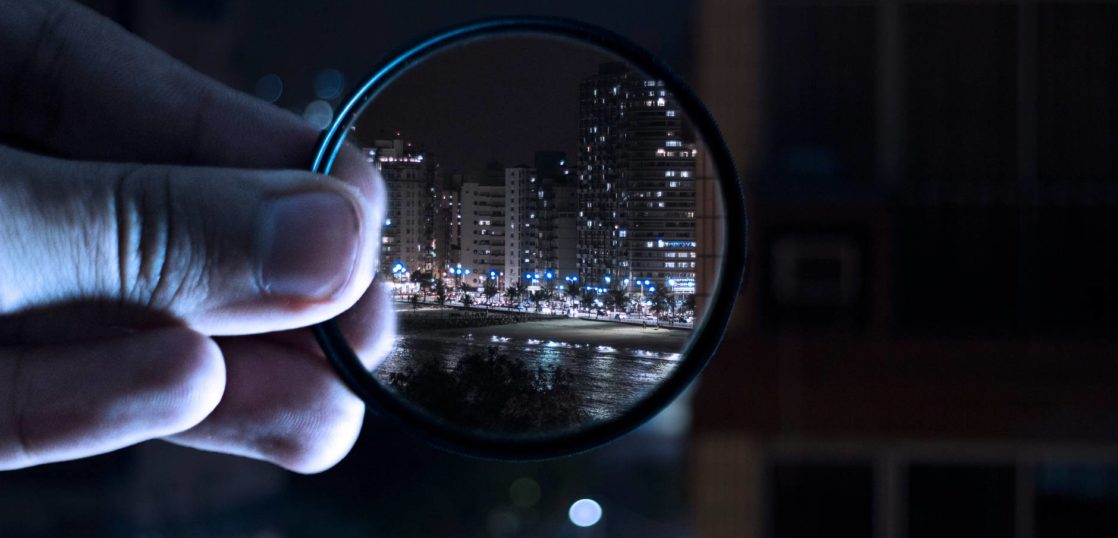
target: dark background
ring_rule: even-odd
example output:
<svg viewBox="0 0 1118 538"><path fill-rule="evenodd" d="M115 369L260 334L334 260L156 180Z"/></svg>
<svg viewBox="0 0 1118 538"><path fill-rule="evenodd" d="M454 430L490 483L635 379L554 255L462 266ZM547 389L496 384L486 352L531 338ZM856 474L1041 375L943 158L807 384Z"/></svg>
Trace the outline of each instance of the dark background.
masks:
<svg viewBox="0 0 1118 538"><path fill-rule="evenodd" d="M313 98L313 78L324 68L338 69L349 85L388 51L431 30L484 15L522 13L561 14L606 26L651 48L693 82L718 119L745 176L751 215L749 267L731 330L694 394L638 433L588 454L551 462L514 464L472 460L432 449L373 417L352 455L334 470L312 477L293 476L262 464L154 443L98 458L0 475L0 534L18 536L94 534L160 536L698 536L731 537L870 536L881 538L935 536L1118 536L1118 240L1118 8L1107 2L827 0L715 0L620 2L287 2L240 0L95 1L94 6L201 71L251 94L259 77L274 72L286 83L279 105L300 113ZM565 518L569 503L585 496L601 501L606 515L597 527L576 530ZM542 490L537 504L518 507L508 487L521 476L534 478Z"/></svg>
<svg viewBox="0 0 1118 538"><path fill-rule="evenodd" d="M597 73L600 64L619 60L597 49L551 38L496 38L443 52L410 69L377 95L357 123L353 139L363 147L372 146L375 138L391 138L396 131L406 140L427 150L427 157L436 160L445 173L456 170L479 173L493 160L508 166L532 163L536 150L562 150L570 163L576 162L579 137L579 82Z"/></svg>

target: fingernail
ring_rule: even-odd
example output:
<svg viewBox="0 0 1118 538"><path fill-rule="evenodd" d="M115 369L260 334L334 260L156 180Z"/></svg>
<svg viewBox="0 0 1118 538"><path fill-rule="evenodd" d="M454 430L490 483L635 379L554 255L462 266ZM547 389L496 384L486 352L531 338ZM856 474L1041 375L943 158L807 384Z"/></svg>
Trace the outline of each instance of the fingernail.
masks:
<svg viewBox="0 0 1118 538"><path fill-rule="evenodd" d="M359 248L360 226L356 208L348 199L337 193L325 192L294 193L265 203L259 234L260 285L269 294L318 299L329 298L345 286L353 273Z"/></svg>

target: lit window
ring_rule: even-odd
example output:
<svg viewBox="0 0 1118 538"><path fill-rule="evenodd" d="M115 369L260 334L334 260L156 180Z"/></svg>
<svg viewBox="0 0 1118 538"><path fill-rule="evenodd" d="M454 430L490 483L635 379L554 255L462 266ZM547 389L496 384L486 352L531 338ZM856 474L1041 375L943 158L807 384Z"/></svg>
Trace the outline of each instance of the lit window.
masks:
<svg viewBox="0 0 1118 538"><path fill-rule="evenodd" d="M671 147L680 147L682 146L682 142L678 140L669 140L666 142L666 146Z"/></svg>
<svg viewBox="0 0 1118 538"><path fill-rule="evenodd" d="M690 171L681 171L680 176L685 178L690 177L691 174Z"/></svg>
<svg viewBox="0 0 1118 538"><path fill-rule="evenodd" d="M667 110L666 112L666 116L669 117L676 117L676 111L674 110Z"/></svg>
<svg viewBox="0 0 1118 538"><path fill-rule="evenodd" d="M670 181L668 186L674 188L679 186L679 182L677 181Z"/></svg>
<svg viewBox="0 0 1118 538"><path fill-rule="evenodd" d="M672 170L667 170L669 171L665 171L665 177L676 177L677 173L676 171Z"/></svg>

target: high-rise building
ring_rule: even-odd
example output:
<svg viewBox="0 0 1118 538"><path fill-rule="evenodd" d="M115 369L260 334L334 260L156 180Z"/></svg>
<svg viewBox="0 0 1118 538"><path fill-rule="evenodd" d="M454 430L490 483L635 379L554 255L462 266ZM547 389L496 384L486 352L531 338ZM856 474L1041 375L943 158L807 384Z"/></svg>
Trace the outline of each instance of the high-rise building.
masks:
<svg viewBox="0 0 1118 538"><path fill-rule="evenodd" d="M648 79L618 63L601 65L598 73L582 81L580 87L580 141L578 163L578 271L584 282L598 286L608 286L629 280L632 286L647 280L658 284L672 283L680 291L694 290L696 249L695 216L695 165L698 149L687 137L681 111L660 81Z"/></svg>
<svg viewBox="0 0 1118 538"><path fill-rule="evenodd" d="M506 169L505 192L506 208L505 212L507 227L505 239L506 248L505 252L504 275L507 282L515 282L532 273L535 268L533 263L538 249L536 221L534 210L534 185L537 179L534 169L523 165Z"/></svg>
<svg viewBox="0 0 1118 538"><path fill-rule="evenodd" d="M461 218L460 235L460 259L455 265L461 264L463 272L460 276L463 283L475 286L481 285L490 271L504 272L505 260L505 181L503 176L498 177L495 172L497 167L491 165L489 170L479 178L466 180L460 188Z"/></svg>
<svg viewBox="0 0 1118 538"><path fill-rule="evenodd" d="M387 188L387 208L382 237L380 270L385 274L403 277L417 270L428 272L434 269L435 247L434 226L435 192L432 180L434 169L420 150L404 140L397 131L394 137L375 140L374 145L364 149L366 157L381 173Z"/></svg>
<svg viewBox="0 0 1118 538"><path fill-rule="evenodd" d="M563 281L566 276L577 276L577 186L567 166L565 153L552 151L536 152L534 167L520 166L506 169L506 218L507 222L505 276L511 282L532 275L551 275L552 280ZM541 281L547 277L536 277Z"/></svg>
<svg viewBox="0 0 1118 538"><path fill-rule="evenodd" d="M456 172L441 178L437 192L437 200L434 220L436 253L435 266L435 272L440 274L451 267L455 267L460 261L460 253L461 249L460 236L462 215L461 211L460 188L464 181L464 174Z"/></svg>

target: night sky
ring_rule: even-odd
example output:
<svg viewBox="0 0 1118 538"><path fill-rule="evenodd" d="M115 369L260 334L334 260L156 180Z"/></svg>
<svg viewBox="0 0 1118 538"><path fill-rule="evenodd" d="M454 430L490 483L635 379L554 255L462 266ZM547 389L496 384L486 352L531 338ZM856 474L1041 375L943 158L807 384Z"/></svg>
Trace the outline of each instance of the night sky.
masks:
<svg viewBox="0 0 1118 538"><path fill-rule="evenodd" d="M357 123L356 141L368 146L373 138L400 131L404 139L423 147L435 157L445 170L479 171L490 161L496 160L507 166L531 163L536 150L558 150L567 152L569 161L574 162L578 140L578 88L580 80L597 72L598 65L612 59L598 50L570 42L544 37L503 37L465 44L436 56L405 73L375 99Z"/></svg>

